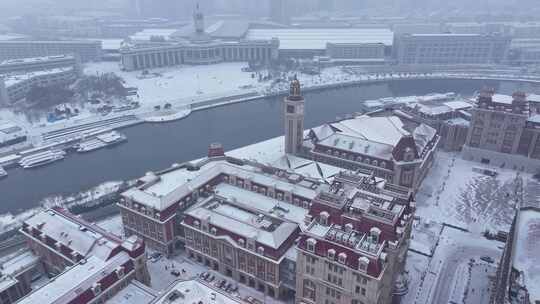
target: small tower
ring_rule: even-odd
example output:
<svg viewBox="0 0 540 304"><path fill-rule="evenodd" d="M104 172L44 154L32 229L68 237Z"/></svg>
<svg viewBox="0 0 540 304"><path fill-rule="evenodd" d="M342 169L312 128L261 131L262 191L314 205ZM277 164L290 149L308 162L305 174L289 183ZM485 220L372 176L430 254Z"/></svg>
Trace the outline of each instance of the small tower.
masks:
<svg viewBox="0 0 540 304"><path fill-rule="evenodd" d="M291 82L289 96L284 98L285 146L285 152L289 154L298 154L303 142L304 120L304 99L301 93L301 88L300 83L296 78Z"/></svg>
<svg viewBox="0 0 540 304"><path fill-rule="evenodd" d="M199 3L197 3L196 8L196 9L193 16L194 20L194 24L196 32L196 34L203 34L205 31L204 20L204 16L200 9Z"/></svg>

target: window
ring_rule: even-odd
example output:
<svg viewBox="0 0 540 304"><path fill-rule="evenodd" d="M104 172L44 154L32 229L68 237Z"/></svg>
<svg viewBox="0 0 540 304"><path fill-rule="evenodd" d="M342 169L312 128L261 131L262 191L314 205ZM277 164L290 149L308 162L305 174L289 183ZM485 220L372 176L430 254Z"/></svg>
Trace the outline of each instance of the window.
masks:
<svg viewBox="0 0 540 304"><path fill-rule="evenodd" d="M307 250L313 252L315 252L315 248L316 242L314 239L311 238L307 240Z"/></svg>
<svg viewBox="0 0 540 304"><path fill-rule="evenodd" d="M332 260L334 260L335 254L335 250L333 249L329 249L327 252L327 257Z"/></svg>
<svg viewBox="0 0 540 304"><path fill-rule="evenodd" d="M295 109L293 105L287 105L287 113L294 113L295 111Z"/></svg>
<svg viewBox="0 0 540 304"><path fill-rule="evenodd" d="M303 285L303 297L311 300L314 301L316 300L316 288L315 283L309 280L304 280Z"/></svg>
<svg viewBox="0 0 540 304"><path fill-rule="evenodd" d="M344 264L346 263L347 255L345 253L341 253L338 255L338 259L339 263Z"/></svg>

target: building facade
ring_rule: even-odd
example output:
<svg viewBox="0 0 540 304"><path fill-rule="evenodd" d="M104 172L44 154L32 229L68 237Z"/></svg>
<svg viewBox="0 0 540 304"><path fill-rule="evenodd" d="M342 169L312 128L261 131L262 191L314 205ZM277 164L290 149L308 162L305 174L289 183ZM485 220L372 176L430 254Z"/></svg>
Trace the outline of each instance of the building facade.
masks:
<svg viewBox="0 0 540 304"><path fill-rule="evenodd" d="M510 96L496 94L491 90L483 90L477 99L476 105L472 110L471 123L466 143L463 150L463 155L465 159L473 160L492 165L536 172L540 167L537 160L540 159L540 142L538 138L540 123L540 117L537 113L537 102L532 100L537 95L531 95L531 101L524 92L517 92Z"/></svg>
<svg viewBox="0 0 540 304"><path fill-rule="evenodd" d="M49 69L19 74L8 75L6 76L0 75L0 105L9 105L18 101L26 97L29 91L34 87L38 86L43 87L59 85L67 85L72 83L78 78L78 71L73 67L63 67L59 68Z"/></svg>
<svg viewBox="0 0 540 304"><path fill-rule="evenodd" d="M298 253L296 287L296 303L374 304L385 303L392 303L392 294L401 292L394 287L400 280L400 274L403 272L415 208L408 189L400 187L379 187L376 178L341 172L327 192L322 192L313 200L309 215L313 220L309 226L302 234L297 244Z"/></svg>
<svg viewBox="0 0 540 304"><path fill-rule="evenodd" d="M334 59L374 59L385 60L385 45L381 43L327 43L326 51L326 55Z"/></svg>
<svg viewBox="0 0 540 304"><path fill-rule="evenodd" d="M192 166L189 172L187 168L178 167L154 176L150 180L147 176L140 180L140 185L123 193L124 198L119 204L126 234L135 234L145 238L147 244L169 255L179 249L178 243L183 242L188 255L195 261L251 287L256 288L272 297L285 297L294 287L294 269L290 251L299 232L305 225L304 221L311 201L315 196L319 181L272 167L225 157L214 157ZM169 230L170 234L152 232L158 230ZM143 224L152 221L152 226ZM162 199L159 203L158 196Z"/></svg>
<svg viewBox="0 0 540 304"><path fill-rule="evenodd" d="M102 43L101 41L93 41L87 40L75 41L77 40L69 41L60 40L58 41L0 41L0 60L5 60L21 58L26 58L52 56L71 54L75 56L82 62L99 61L101 57Z"/></svg>
<svg viewBox="0 0 540 304"><path fill-rule="evenodd" d="M9 304L14 303L26 295L31 292L31 283L36 278L42 275L39 258L30 251L19 251L2 258L0 269L1 269L0 286L0 304Z"/></svg>
<svg viewBox="0 0 540 304"><path fill-rule="evenodd" d="M250 62L268 63L278 58L279 40L275 39L251 41L240 39L223 41L213 38L205 32L204 14L197 8L193 16L193 21L195 32L189 37L175 37L172 41L149 42L134 41L130 44L126 44L120 51L121 55L121 63L124 69L128 71L186 64L194 65L209 64L213 64L223 62L233 62L237 61Z"/></svg>
<svg viewBox="0 0 540 304"><path fill-rule="evenodd" d="M440 138L432 127L423 124L407 127L398 116L373 117L364 115L354 118L333 122L310 130L300 151L300 155L314 160L348 170L361 171L367 174L373 173L378 177L384 178L397 185L417 189L426 175L433 162L434 153L439 143Z"/></svg>
<svg viewBox="0 0 540 304"><path fill-rule="evenodd" d="M469 127L471 114L469 112L473 105L467 101L458 100L452 95L447 100L421 101L408 103L393 111L393 114L399 117L403 120L409 120L419 124L425 123L435 129L440 137L439 147L446 151L460 151L465 143L467 138Z"/></svg>
<svg viewBox="0 0 540 304"><path fill-rule="evenodd" d="M416 65L420 64L431 65L474 64L498 64L503 62L507 55L511 40L509 36L493 35L467 34L404 34L395 36L394 50L395 58L400 65Z"/></svg>

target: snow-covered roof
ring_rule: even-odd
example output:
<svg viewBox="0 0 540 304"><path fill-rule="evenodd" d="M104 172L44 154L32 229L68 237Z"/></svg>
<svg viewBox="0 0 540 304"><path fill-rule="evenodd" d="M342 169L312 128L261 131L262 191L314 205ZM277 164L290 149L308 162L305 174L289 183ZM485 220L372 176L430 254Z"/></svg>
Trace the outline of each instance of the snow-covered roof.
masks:
<svg viewBox="0 0 540 304"><path fill-rule="evenodd" d="M470 124L470 122L469 121L465 119L460 117L456 117L456 118L446 120L447 123L453 125L469 126Z"/></svg>
<svg viewBox="0 0 540 304"><path fill-rule="evenodd" d="M315 190L290 183L269 175L263 173L250 166L244 166L240 167L224 161L219 161L215 162L211 162L199 170L191 172L184 168L175 170L158 177L151 185L138 188L136 187L130 189L123 193L123 196L135 200L136 202L158 210L163 210L170 206L195 190L208 182L222 173L239 177L263 185L272 186L283 191L292 192L297 195L310 199L314 198L316 194Z"/></svg>
<svg viewBox="0 0 540 304"><path fill-rule="evenodd" d="M21 271L28 268L33 266L39 261L39 257L30 251L26 251L22 252L16 252L15 254L7 256L6 258L0 261L1 265L0 269L2 275L17 275Z"/></svg>
<svg viewBox="0 0 540 304"><path fill-rule="evenodd" d="M31 72L26 73L24 74L10 75L4 78L5 86L8 88L14 85L27 80L37 77L58 74L66 72L73 71L73 67L63 67L61 68L56 68L50 69Z"/></svg>
<svg viewBox="0 0 540 304"><path fill-rule="evenodd" d="M246 36L246 40L268 40L277 37L280 41L280 49L296 49L321 50L326 49L326 43L349 43L353 44L364 43L380 43L390 47L393 43L393 32L388 29L376 28L367 29L363 28L314 29L287 29L250 29Z"/></svg>
<svg viewBox="0 0 540 304"><path fill-rule="evenodd" d="M540 123L540 114L535 114L537 115L534 115L528 118L528 121L531 122L536 123Z"/></svg>
<svg viewBox="0 0 540 304"><path fill-rule="evenodd" d="M540 301L540 215L540 211L532 209L534 210L524 210L520 211L516 225L516 238L514 247L513 262L513 267L519 271L523 272L524 276L523 280L529 292L531 302Z"/></svg>
<svg viewBox="0 0 540 304"><path fill-rule="evenodd" d="M91 288L94 283L98 282L114 271L120 266L126 264L130 259L126 252L120 252L111 259L107 261L94 257L90 257L83 263L78 264L69 269L56 277L47 284L36 290L20 300L19 304L51 303L60 304L66 304L71 303L80 295L81 291L85 291Z"/></svg>
<svg viewBox="0 0 540 304"><path fill-rule="evenodd" d="M540 95L536 94L529 94L528 96L527 94L527 99L529 102L540 103Z"/></svg>
<svg viewBox="0 0 540 304"><path fill-rule="evenodd" d="M424 149L428 144L436 135L437 131L433 128L427 125L422 123L413 131L413 137L418 151L423 151Z"/></svg>
<svg viewBox="0 0 540 304"><path fill-rule="evenodd" d="M299 226L295 223L285 221L276 216L260 213L256 208L249 208L245 206L255 201L237 202L239 201L227 202L221 202L211 196L204 204L197 205L185 212L185 214L201 221L204 221L211 225L248 239L254 239L259 243L274 249L278 249L295 231Z"/></svg>
<svg viewBox="0 0 540 304"><path fill-rule="evenodd" d="M345 134L335 133L318 143L319 145L357 153L367 155L372 155L378 158L390 160L392 157L393 146L386 144L375 142L360 138Z"/></svg>
<svg viewBox="0 0 540 304"><path fill-rule="evenodd" d="M176 281L171 286L159 299L154 302L154 304L180 304L203 303L226 304L239 304L244 303L241 299L234 298L229 295L224 293L220 290L218 290L197 280L191 280L187 281ZM176 300L169 300L173 294L177 295Z"/></svg>
<svg viewBox="0 0 540 304"><path fill-rule="evenodd" d="M115 295L105 302L108 304L150 304L156 297L155 292L141 283L135 280L134 280L122 289Z"/></svg>
<svg viewBox="0 0 540 304"><path fill-rule="evenodd" d="M55 55L51 56L47 56L37 57L26 58L8 59L0 62L0 65L4 66L5 65L27 64L36 63L46 62L50 61L69 60L73 60L74 58L73 56L69 55Z"/></svg>
<svg viewBox="0 0 540 304"><path fill-rule="evenodd" d="M31 251L27 250L22 252L18 251L2 258L0 262L0 293L4 292L5 290L18 283L17 277L23 273L37 265L40 260L39 257L34 254Z"/></svg>
<svg viewBox="0 0 540 304"><path fill-rule="evenodd" d="M149 29L145 29L130 36L130 39L135 40L149 41L152 37L162 37L166 39L164 40L169 40L172 34L176 33L178 29L162 28L151 28Z"/></svg>
<svg viewBox="0 0 540 304"><path fill-rule="evenodd" d="M332 123L332 126L340 130L344 134L383 144L394 146L400 141L403 136L411 135L410 133L403 128L403 122L396 116L374 117L370 117L365 115L355 118L341 121L336 123Z"/></svg>
<svg viewBox="0 0 540 304"><path fill-rule="evenodd" d="M41 212L26 220L25 223L40 230L43 234L48 236L60 243L86 257L91 255L96 256L104 260L108 258L112 250L120 245L114 242L104 235L99 232L94 230L87 226L82 226L78 223L53 210L49 210Z"/></svg>
<svg viewBox="0 0 540 304"><path fill-rule="evenodd" d="M267 213L293 222L303 227L305 217L308 213L308 210L298 206L274 199L270 197L227 184L223 183L216 187L215 191L218 196L223 197L230 201L234 200L235 204L256 210L263 213Z"/></svg>
<svg viewBox="0 0 540 304"><path fill-rule="evenodd" d="M458 110L470 108L472 107L472 104L469 103L465 101L461 101L457 100L458 101L452 101L446 102L443 104L449 107L453 109L451 110Z"/></svg>
<svg viewBox="0 0 540 304"><path fill-rule="evenodd" d="M513 98L512 96L500 94L494 94L492 97L492 101L497 103L512 104Z"/></svg>

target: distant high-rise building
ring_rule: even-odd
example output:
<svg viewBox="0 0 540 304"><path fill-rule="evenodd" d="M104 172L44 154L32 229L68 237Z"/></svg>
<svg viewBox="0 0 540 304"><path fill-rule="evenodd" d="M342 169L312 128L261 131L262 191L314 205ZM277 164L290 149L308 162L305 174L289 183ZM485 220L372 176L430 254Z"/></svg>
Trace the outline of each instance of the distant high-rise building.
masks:
<svg viewBox="0 0 540 304"><path fill-rule="evenodd" d="M290 20L290 15L289 17L288 10L287 1L285 0L270 0L270 15L272 21L279 23L287 24Z"/></svg>

